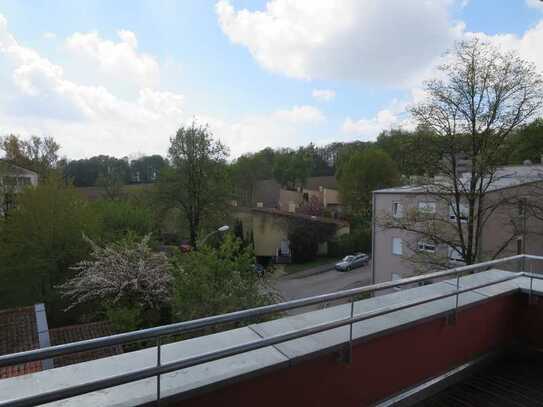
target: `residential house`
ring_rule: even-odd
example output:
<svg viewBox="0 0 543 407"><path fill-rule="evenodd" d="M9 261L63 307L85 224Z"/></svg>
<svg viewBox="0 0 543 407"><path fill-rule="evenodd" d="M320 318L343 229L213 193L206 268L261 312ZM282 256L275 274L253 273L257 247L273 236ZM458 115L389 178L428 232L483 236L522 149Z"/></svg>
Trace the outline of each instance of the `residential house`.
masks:
<svg viewBox="0 0 543 407"><path fill-rule="evenodd" d="M289 263L291 255L289 237L289 220L296 219L329 224L332 224L336 226L335 236L340 236L349 233L349 224L341 220L325 217L312 216L271 208L254 208L248 209L238 208L236 211L236 218L241 221L244 238L253 242L255 254L260 261L264 263L270 260L277 263ZM328 246L327 242L321 242L319 249L319 254L324 255L328 254Z"/></svg>
<svg viewBox="0 0 543 407"><path fill-rule="evenodd" d="M439 233L455 233L458 237L457 215L462 223L467 222L468 212L467 205L460 204L460 213L454 210L447 201L442 194L433 193L430 185L410 185L373 191L373 243L372 276L375 283L399 279L411 276L423 271L428 271L435 267L431 260L435 259L448 267L461 266L463 259L459 248L428 240L425 233L393 227L395 221L400 224L406 217L417 215L424 221L424 216L440 220L442 225ZM500 167L495 175L495 179L485 195L485 203L479 203L487 208L496 207L491 211L487 211L488 218L479 234L479 247L478 260L508 256L520 253L540 253L543 248L543 222L527 209L529 201L538 201L543 191L543 165L524 165ZM515 202L514 205L498 204L498 202ZM429 259L426 270L424 266L425 258ZM423 259L418 262L413 259Z"/></svg>
<svg viewBox="0 0 543 407"><path fill-rule="evenodd" d="M16 204L16 195L21 192L25 188L31 186L36 186L38 183L38 174L33 171L16 165L4 159L0 159L0 217L5 216Z"/></svg>
<svg viewBox="0 0 543 407"><path fill-rule="evenodd" d="M322 205L323 209L328 211L333 217L337 217L342 211L341 202L337 188L337 181L335 176L309 177L303 186L299 186L293 190L284 188L276 181L272 179L268 180L261 180L256 183L253 202L253 207L264 208L272 208L293 213L297 211L313 198L316 198Z"/></svg>

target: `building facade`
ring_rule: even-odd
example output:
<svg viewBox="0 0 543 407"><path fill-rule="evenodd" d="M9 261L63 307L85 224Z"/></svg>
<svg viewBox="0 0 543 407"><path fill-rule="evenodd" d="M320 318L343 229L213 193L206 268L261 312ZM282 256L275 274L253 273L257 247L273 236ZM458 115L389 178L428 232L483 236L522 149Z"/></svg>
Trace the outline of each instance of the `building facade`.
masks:
<svg viewBox="0 0 543 407"><path fill-rule="evenodd" d="M469 211L466 203L460 203L459 212L450 206L455 200L451 197L450 201L442 194L432 193L428 185L391 188L373 191L373 239L372 278L375 283L399 279L442 268L456 267L464 264L460 246L453 244L444 244L443 241L459 240L458 223L464 224L468 222ZM543 248L543 223L540 216L528 208L536 206L543 196L543 166L536 165L501 167L497 173L496 180L484 195L485 202L478 202L477 205L483 205L487 217L477 235L479 250L476 255L478 261L524 253L528 254L541 252ZM439 225L439 232L444 238L438 243L428 238L428 222ZM405 219L416 219L410 223L414 227L409 229L402 227Z"/></svg>

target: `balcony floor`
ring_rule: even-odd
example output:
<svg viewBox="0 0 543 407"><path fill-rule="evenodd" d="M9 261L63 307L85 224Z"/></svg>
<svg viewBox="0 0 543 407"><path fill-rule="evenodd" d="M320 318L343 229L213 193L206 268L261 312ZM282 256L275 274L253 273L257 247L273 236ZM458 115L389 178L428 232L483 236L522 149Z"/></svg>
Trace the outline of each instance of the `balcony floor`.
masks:
<svg viewBox="0 0 543 407"><path fill-rule="evenodd" d="M518 354L511 354L485 367L481 370L426 400L415 405L419 407L438 407L461 406L469 407L504 406L543 406L543 352L534 352Z"/></svg>

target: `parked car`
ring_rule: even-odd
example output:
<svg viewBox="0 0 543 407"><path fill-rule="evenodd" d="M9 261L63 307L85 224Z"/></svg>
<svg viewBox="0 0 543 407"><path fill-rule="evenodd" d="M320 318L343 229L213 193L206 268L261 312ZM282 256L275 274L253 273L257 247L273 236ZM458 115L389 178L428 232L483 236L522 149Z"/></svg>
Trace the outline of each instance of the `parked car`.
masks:
<svg viewBox="0 0 543 407"><path fill-rule="evenodd" d="M364 253L361 253L353 255L348 255L335 265L335 269L339 271L349 271L355 268L361 267L365 265L369 262L369 256Z"/></svg>

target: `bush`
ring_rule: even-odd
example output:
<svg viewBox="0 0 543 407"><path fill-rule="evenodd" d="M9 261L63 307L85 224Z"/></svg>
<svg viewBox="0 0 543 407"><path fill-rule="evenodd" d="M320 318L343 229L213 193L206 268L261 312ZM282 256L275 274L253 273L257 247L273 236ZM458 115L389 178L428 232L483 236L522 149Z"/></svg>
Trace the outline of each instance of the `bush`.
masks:
<svg viewBox="0 0 543 407"><path fill-rule="evenodd" d="M145 236L153 231L153 216L152 212L149 208L125 201L101 200L93 203L93 207L100 222L100 232L101 240L105 242L111 242L121 240L130 234L134 234L138 236Z"/></svg>
<svg viewBox="0 0 543 407"><path fill-rule="evenodd" d="M332 257L341 257L358 252L363 252L371 255L371 233L369 228L365 228L363 229L356 229L349 234L343 235L328 242L328 254Z"/></svg>
<svg viewBox="0 0 543 407"><path fill-rule="evenodd" d="M315 259L317 256L319 244L329 241L335 233L336 225L331 223L325 223L303 219L294 218L289 220L288 235L292 254L292 258L295 263L301 263Z"/></svg>
<svg viewBox="0 0 543 407"><path fill-rule="evenodd" d="M219 247L215 249L205 246L199 250L176 256L174 267L174 318L178 320L189 320L264 305L272 301L271 295L262 293L258 276L254 269L255 259L251 250L243 245L240 239L235 238L232 233L228 233Z"/></svg>

